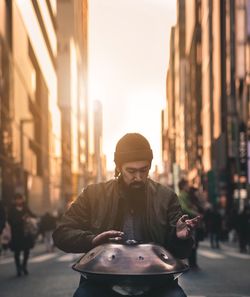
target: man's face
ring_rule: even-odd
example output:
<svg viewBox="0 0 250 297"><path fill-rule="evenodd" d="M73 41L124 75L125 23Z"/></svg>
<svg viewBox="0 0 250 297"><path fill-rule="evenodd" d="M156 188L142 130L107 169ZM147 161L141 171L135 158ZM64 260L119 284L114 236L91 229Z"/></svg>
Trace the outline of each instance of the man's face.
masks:
<svg viewBox="0 0 250 297"><path fill-rule="evenodd" d="M132 189L138 189L143 188L146 182L150 168L150 164L151 165L149 161L145 160L146 161L137 161L125 163L119 168L117 169L121 172L123 180L126 185Z"/></svg>

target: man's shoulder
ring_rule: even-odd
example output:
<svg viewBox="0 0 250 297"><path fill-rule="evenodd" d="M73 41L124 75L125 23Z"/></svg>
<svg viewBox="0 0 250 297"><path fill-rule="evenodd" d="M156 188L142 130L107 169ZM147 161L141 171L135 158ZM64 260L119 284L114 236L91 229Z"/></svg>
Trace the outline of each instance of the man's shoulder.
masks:
<svg viewBox="0 0 250 297"><path fill-rule="evenodd" d="M105 182L95 183L87 185L84 189L83 187L81 194L84 194L82 193L87 192L89 194L93 193L97 193L101 192L104 193L104 192L112 190L116 185L117 184L117 180L116 179L112 179Z"/></svg>

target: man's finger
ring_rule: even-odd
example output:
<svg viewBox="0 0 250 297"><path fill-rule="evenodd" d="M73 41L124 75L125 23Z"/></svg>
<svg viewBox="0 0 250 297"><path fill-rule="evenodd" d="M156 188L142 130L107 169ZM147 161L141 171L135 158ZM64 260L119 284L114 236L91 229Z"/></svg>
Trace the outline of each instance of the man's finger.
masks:
<svg viewBox="0 0 250 297"><path fill-rule="evenodd" d="M201 216L196 216L196 217L191 220L201 221L199 220L201 220Z"/></svg>
<svg viewBox="0 0 250 297"><path fill-rule="evenodd" d="M200 222L200 217L194 217L196 218L186 220L186 223L196 223Z"/></svg>
<svg viewBox="0 0 250 297"><path fill-rule="evenodd" d="M119 236L125 235L124 234L124 232L113 230L109 231L107 231L107 235L110 236L114 237Z"/></svg>
<svg viewBox="0 0 250 297"><path fill-rule="evenodd" d="M192 228L196 228L199 224L199 221L197 221L187 220L186 223L186 225Z"/></svg>
<svg viewBox="0 0 250 297"><path fill-rule="evenodd" d="M119 242L123 240L123 238L121 237L110 237L108 240L111 242Z"/></svg>
<svg viewBox="0 0 250 297"><path fill-rule="evenodd" d="M110 230L99 234L93 239L93 243L94 245L98 245L105 242L110 238L121 237L123 237L124 233L120 231L114 230Z"/></svg>
<svg viewBox="0 0 250 297"><path fill-rule="evenodd" d="M188 218L188 215L183 215L180 219L181 222L185 222Z"/></svg>
<svg viewBox="0 0 250 297"><path fill-rule="evenodd" d="M120 231L112 230L108 231L107 231L100 234L100 235L103 239L107 239L116 237L120 237L124 235L124 233Z"/></svg>

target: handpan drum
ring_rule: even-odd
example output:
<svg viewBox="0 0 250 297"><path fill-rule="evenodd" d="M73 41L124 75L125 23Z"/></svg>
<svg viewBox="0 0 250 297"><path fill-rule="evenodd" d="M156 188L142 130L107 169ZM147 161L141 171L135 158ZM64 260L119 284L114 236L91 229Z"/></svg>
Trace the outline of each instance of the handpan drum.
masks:
<svg viewBox="0 0 250 297"><path fill-rule="evenodd" d="M105 282L105 284L109 284L114 290L124 295L140 295L146 291L155 284L167 284L167 282L172 280L176 274L180 274L188 270L188 265L182 261L173 257L166 249L156 244L144 244L128 243L130 244L107 243L94 248L80 258L72 267L75 270L79 272L87 279L98 282ZM126 290L127 294L124 293Z"/></svg>

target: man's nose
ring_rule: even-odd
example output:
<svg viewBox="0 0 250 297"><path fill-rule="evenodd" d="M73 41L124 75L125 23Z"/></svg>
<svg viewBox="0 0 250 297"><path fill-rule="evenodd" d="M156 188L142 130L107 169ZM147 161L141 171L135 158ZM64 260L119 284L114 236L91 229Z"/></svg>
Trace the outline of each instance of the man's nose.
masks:
<svg viewBox="0 0 250 297"><path fill-rule="evenodd" d="M142 180L142 176L141 172L137 171L137 173L136 171L134 177L136 181L141 181Z"/></svg>

